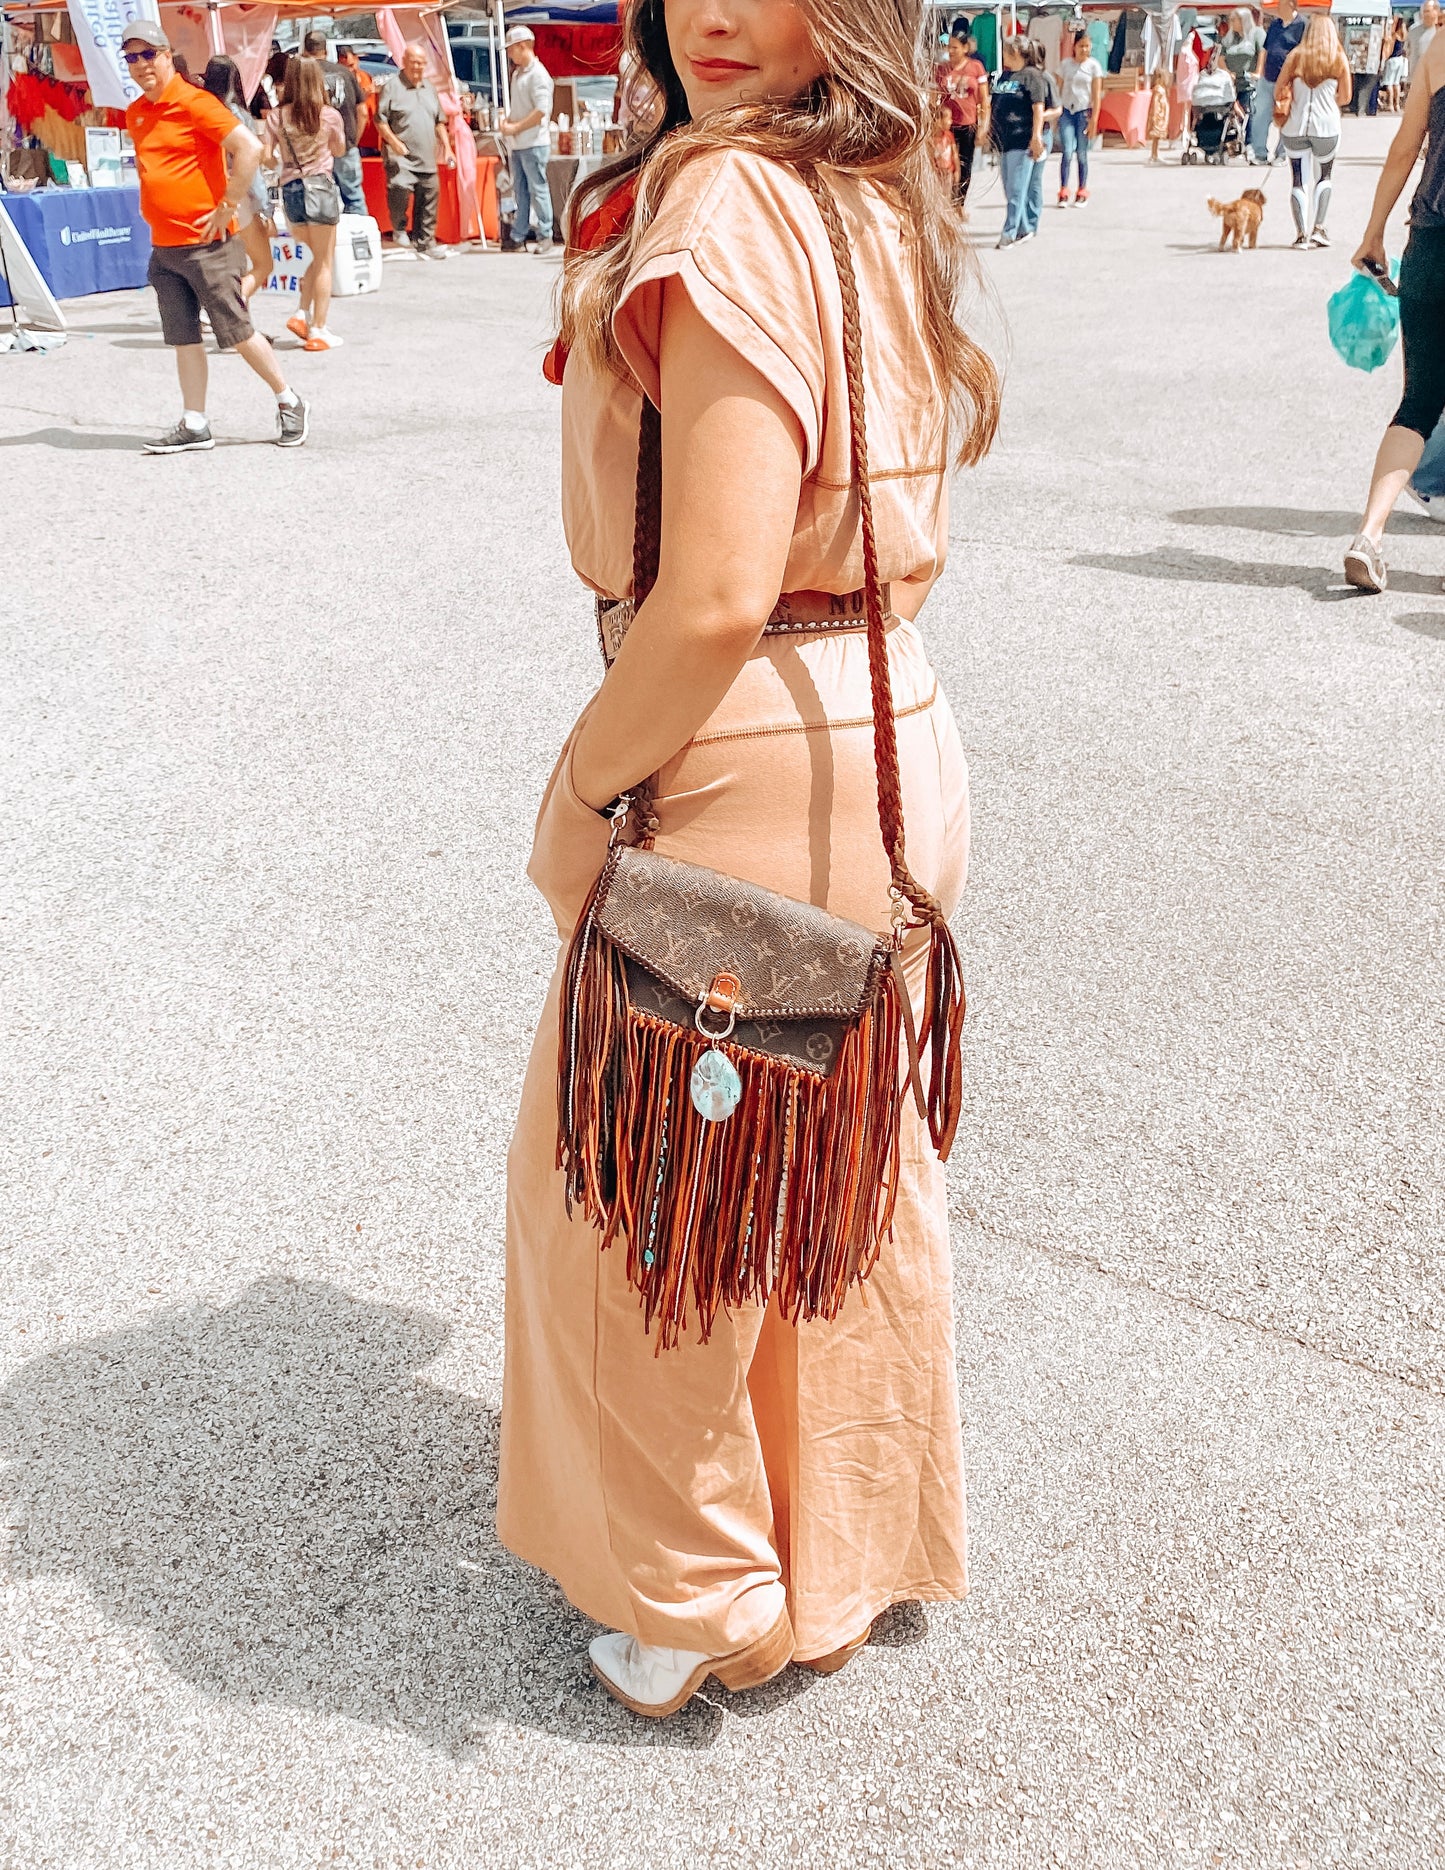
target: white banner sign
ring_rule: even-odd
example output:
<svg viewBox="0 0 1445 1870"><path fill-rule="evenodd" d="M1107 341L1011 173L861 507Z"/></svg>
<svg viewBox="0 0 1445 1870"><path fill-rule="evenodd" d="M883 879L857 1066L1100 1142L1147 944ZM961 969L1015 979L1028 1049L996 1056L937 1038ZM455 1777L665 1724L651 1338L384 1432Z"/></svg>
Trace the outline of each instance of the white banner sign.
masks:
<svg viewBox="0 0 1445 1870"><path fill-rule="evenodd" d="M157 15L148 0L68 0L68 10L96 108L124 109L141 94L128 75L121 52L125 28L136 18L154 19Z"/></svg>

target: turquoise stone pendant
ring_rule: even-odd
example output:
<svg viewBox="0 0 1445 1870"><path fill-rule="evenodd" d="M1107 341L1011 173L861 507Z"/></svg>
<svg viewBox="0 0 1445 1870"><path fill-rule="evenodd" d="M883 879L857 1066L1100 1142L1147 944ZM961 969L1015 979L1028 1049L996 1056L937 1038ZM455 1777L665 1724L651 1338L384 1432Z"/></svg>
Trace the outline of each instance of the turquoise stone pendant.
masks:
<svg viewBox="0 0 1445 1870"><path fill-rule="evenodd" d="M701 1117L710 1122L723 1122L734 1113L741 1101L742 1089L740 1077L732 1062L720 1051L711 1048L699 1058L692 1071L690 1085L691 1102Z"/></svg>

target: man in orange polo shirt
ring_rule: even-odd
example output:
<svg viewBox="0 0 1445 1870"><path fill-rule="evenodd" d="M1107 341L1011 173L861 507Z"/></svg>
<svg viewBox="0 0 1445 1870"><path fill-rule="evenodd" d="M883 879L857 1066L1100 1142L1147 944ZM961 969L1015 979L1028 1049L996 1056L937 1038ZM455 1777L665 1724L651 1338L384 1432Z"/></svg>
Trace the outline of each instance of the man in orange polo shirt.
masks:
<svg viewBox="0 0 1445 1870"><path fill-rule="evenodd" d="M232 220L258 168L261 145L218 99L178 75L164 28L139 18L127 25L122 50L128 70L143 93L127 110L126 123L135 148L142 211L154 240L148 277L158 296L164 339L175 350L183 402L181 422L145 450L164 454L208 450L215 446L206 416L207 364L199 312L206 312L219 347L234 349L273 390L277 401L279 446L301 446L308 433L308 408L287 383L266 340L255 333L240 286L248 262Z"/></svg>

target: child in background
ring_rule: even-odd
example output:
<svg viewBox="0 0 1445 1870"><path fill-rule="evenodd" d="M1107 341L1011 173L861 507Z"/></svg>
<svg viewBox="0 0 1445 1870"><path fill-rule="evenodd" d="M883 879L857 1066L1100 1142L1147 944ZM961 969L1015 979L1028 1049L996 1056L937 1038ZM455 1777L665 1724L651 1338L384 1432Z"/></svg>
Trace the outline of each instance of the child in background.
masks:
<svg viewBox="0 0 1445 1870"><path fill-rule="evenodd" d="M934 131L930 146L935 168L952 196L957 195L961 170L958 148L953 135L951 116L946 103L941 96L936 99L934 114Z"/></svg>
<svg viewBox="0 0 1445 1870"><path fill-rule="evenodd" d="M1160 162L1159 151L1160 142L1167 138L1169 121L1169 87L1170 77L1166 67L1161 64L1153 73L1151 92L1145 134L1151 145L1150 163Z"/></svg>

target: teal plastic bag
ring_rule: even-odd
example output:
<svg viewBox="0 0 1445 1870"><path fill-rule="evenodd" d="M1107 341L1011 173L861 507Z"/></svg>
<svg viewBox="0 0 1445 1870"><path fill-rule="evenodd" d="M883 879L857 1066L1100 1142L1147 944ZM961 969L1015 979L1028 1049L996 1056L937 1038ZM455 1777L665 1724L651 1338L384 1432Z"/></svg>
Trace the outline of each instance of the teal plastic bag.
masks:
<svg viewBox="0 0 1445 1870"><path fill-rule="evenodd" d="M1397 299L1384 292L1374 280L1358 270L1328 301L1328 326L1332 345L1344 363L1351 368L1372 372L1388 361L1399 338L1399 308ZM1399 261L1391 261L1392 278L1398 275Z"/></svg>

